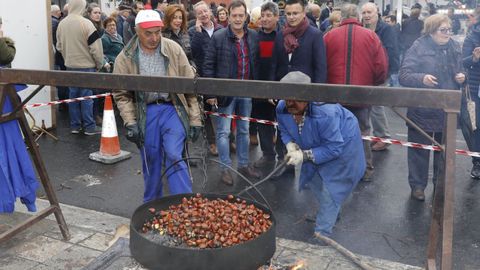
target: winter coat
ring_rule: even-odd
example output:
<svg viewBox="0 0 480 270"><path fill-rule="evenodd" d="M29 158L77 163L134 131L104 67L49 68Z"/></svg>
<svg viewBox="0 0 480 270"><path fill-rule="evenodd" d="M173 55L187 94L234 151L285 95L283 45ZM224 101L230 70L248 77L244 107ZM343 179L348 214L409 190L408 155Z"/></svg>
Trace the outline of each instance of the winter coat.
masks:
<svg viewBox="0 0 480 270"><path fill-rule="evenodd" d="M39 186L32 163L22 136L17 119L0 124L0 213L12 213L14 209L16 198L20 197L22 202L26 205L28 210L33 212L36 211L35 203L36 195L36 191ZM8 96L5 101L2 113L7 113L13 111L13 106ZM0 55L2 55L1 50Z"/></svg>
<svg viewBox="0 0 480 270"><path fill-rule="evenodd" d="M118 39L113 38L111 35L106 32L105 32L102 37L102 41L103 51L105 56L108 60L108 62L115 62L115 59L124 47L123 41L121 36L117 34Z"/></svg>
<svg viewBox="0 0 480 270"><path fill-rule="evenodd" d="M421 33L423 29L424 24L425 23L417 18L410 18L403 21L402 25L401 36L401 49L404 53L405 52L410 48L415 40L421 36Z"/></svg>
<svg viewBox="0 0 480 270"><path fill-rule="evenodd" d="M472 95L478 95L479 91L480 79L480 62L473 62L473 52L474 48L480 46L480 22L472 26L463 43L462 53L463 65L467 73L467 82Z"/></svg>
<svg viewBox="0 0 480 270"><path fill-rule="evenodd" d="M451 39L446 45L437 45L429 35L425 35L416 40L412 46L406 53L401 67L399 73L399 81L402 86L417 88L445 89L452 90L459 89L460 85L454 79L456 74L463 72L461 61L461 53L459 44L455 41ZM442 132L444 125L444 113L441 109L419 108L408 108L407 117L418 125L424 130L428 132ZM437 79L438 85L434 87L429 87L423 84L423 79L426 74L434 75Z"/></svg>
<svg viewBox="0 0 480 270"><path fill-rule="evenodd" d="M359 181L363 176L365 169L365 159L362 141L359 126L356 118L352 113L338 104L331 104L316 102L311 102L308 106L303 128L300 135L298 131L298 126L293 117L286 109L285 101L281 100L276 109L279 126L278 126L281 131L281 138L284 144L291 142L297 143L302 150L312 150L314 157L314 162L308 161L303 162L301 170L299 188L304 188L306 184L313 179L319 179L314 177L314 174L318 174L322 178L323 182L336 204L340 205L351 193Z"/></svg>
<svg viewBox="0 0 480 270"><path fill-rule="evenodd" d="M144 97L144 92L123 90L113 90L113 96L125 125L137 123L140 129L142 142L145 134L146 118L146 105ZM160 47L160 51L165 59L165 64L166 76L194 78L194 73L181 47L175 42L166 38L161 40ZM178 115L184 126L187 136L189 131L189 126L202 126L200 111L196 96L192 94L169 94L175 107ZM113 73L120 74L139 74L138 58L139 50L139 45L138 36L134 36L127 46L121 51L116 60Z"/></svg>
<svg viewBox="0 0 480 270"><path fill-rule="evenodd" d="M202 32L197 32L194 25L193 27L189 28L188 33L190 37L190 42L192 53L192 57L197 69L197 74L203 78L203 64L205 57L205 52L210 42L211 38L206 30L202 28ZM214 22L214 33L223 28Z"/></svg>
<svg viewBox="0 0 480 270"><path fill-rule="evenodd" d="M71 68L95 68L100 69L105 63L102 46L101 37L92 22L82 16L85 10L86 2L85 0L69 0L69 14L65 19L61 20L57 29L57 40L56 49L63 55L65 62L65 66Z"/></svg>
<svg viewBox="0 0 480 270"><path fill-rule="evenodd" d="M389 75L397 73L399 68L399 50L398 46L396 42L395 32L394 28L383 21L379 20L376 26L375 32L380 39L384 48L386 49L388 57L388 73Z"/></svg>
<svg viewBox="0 0 480 270"><path fill-rule="evenodd" d="M299 47L295 49L291 56L290 60L284 46L284 38L281 30L278 32L275 40L273 57L272 62L272 68L270 76L270 80L274 81L278 81L291 71L299 71L309 76L312 83L325 83L327 76L327 65L323 34L319 29L309 26L303 35L298 39Z"/></svg>
<svg viewBox="0 0 480 270"><path fill-rule="evenodd" d="M388 66L386 53L378 36L372 31L363 27L356 19L347 19L342 21L340 26L329 31L325 36L325 42L328 65L328 83L335 84L370 85L380 85L384 83L387 77ZM349 53L348 36L349 31L351 31L351 49ZM347 60L350 55L350 61Z"/></svg>
<svg viewBox="0 0 480 270"><path fill-rule="evenodd" d="M170 39L174 41L181 46L185 53L190 63L193 63L193 60L191 47L189 34L185 32L179 32L179 34L178 35L168 28L167 28L163 30L162 31L162 36L166 38Z"/></svg>
<svg viewBox="0 0 480 270"><path fill-rule="evenodd" d="M1 39L0 37L0 66L10 66L10 64L13 60L15 56L16 52L16 49L14 45L14 41L11 39L6 37L2 37Z"/></svg>
<svg viewBox="0 0 480 270"><path fill-rule="evenodd" d="M206 51L203 66L203 77L237 79L237 59L236 38L230 27L227 27L219 30L213 34L212 38ZM248 47L249 59L249 79L258 80L258 59L259 55L258 34L253 30L244 28L245 33L244 36ZM217 97L218 106L228 106L233 98L231 97Z"/></svg>
<svg viewBox="0 0 480 270"><path fill-rule="evenodd" d="M320 24L321 23L325 20L327 20L330 16L331 10L327 7L325 8L321 11L320 19L319 17Z"/></svg>

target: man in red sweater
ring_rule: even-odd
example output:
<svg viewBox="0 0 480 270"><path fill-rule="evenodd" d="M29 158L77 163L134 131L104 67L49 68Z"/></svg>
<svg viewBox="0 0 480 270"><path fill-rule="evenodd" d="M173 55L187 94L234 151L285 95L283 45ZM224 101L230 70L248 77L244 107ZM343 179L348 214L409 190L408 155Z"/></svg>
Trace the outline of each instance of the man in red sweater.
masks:
<svg viewBox="0 0 480 270"><path fill-rule="evenodd" d="M331 84L370 85L378 86L385 82L388 72L388 63L386 53L378 36L372 31L363 27L359 20L358 6L351 4L347 4L342 7L341 11L342 21L340 26L328 32L324 38L327 56L327 82ZM356 106L345 106L357 117L362 135L370 135L370 106ZM364 141L364 146L366 161L366 170L363 180L370 181L373 174L372 154L369 142Z"/></svg>

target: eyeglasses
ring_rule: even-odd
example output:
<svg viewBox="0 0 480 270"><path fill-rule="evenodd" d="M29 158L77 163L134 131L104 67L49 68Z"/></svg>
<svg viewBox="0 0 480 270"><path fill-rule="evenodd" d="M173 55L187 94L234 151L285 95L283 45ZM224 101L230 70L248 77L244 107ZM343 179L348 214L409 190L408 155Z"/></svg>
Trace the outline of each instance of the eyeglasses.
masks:
<svg viewBox="0 0 480 270"><path fill-rule="evenodd" d="M452 28L439 28L437 31L443 34L452 34L453 32L452 33Z"/></svg>

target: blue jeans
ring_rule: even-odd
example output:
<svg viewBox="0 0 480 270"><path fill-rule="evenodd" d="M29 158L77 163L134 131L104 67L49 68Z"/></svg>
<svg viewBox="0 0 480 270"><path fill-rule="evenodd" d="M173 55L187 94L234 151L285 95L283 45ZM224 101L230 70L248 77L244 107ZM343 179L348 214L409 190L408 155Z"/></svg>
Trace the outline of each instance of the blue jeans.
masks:
<svg viewBox="0 0 480 270"><path fill-rule="evenodd" d="M341 208L341 205L336 204L333 200L329 192L323 184L323 181L320 176L316 173L313 179L308 184L311 190L315 195L319 204L319 209L316 218L315 232L317 232L325 236L329 237L332 233L333 228L335 224Z"/></svg>
<svg viewBox="0 0 480 270"><path fill-rule="evenodd" d="M79 129L82 125L83 120L83 126L85 131L94 131L96 126L93 116L93 100L83 100L85 101L68 103L69 107L70 125L71 129ZM91 89L80 88L74 87L69 87L69 99L92 95L93 93ZM93 68L67 68L68 71L91 72L97 71Z"/></svg>
<svg viewBox="0 0 480 270"><path fill-rule="evenodd" d="M145 143L144 148L140 149L142 160L144 180L144 203L149 201L162 197L162 190L163 186L161 177L162 173L162 162L166 167L165 169L169 168L166 174L168 181L169 191L170 195L192 192L191 181L186 163L182 161L170 167L175 162L182 159L186 134L185 129L179 117L175 108L172 104L152 104L147 106L147 112L145 136Z"/></svg>
<svg viewBox="0 0 480 270"><path fill-rule="evenodd" d="M231 166L232 162L230 156L229 139L231 123L231 118L215 117L216 129L216 140L217 148L221 162ZM236 123L236 144L237 148L236 150L238 162L238 167L243 167L248 166L249 160L249 121L238 120ZM237 115L250 117L252 106L251 98L234 97L231 103L227 106L218 108L218 113L232 114L235 112Z"/></svg>

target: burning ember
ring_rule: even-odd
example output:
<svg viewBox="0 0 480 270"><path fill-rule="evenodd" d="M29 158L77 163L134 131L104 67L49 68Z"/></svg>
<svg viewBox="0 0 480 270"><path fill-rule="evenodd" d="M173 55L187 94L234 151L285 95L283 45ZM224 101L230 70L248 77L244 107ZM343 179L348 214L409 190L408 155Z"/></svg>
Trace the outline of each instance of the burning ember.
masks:
<svg viewBox="0 0 480 270"><path fill-rule="evenodd" d="M291 270L298 270L302 269L305 265L305 263L302 259L301 261L299 261L294 265L289 267L288 269Z"/></svg>
<svg viewBox="0 0 480 270"><path fill-rule="evenodd" d="M196 194L196 196L188 199L184 197L181 204L170 206L168 210L162 210L158 211L153 208L148 209L154 216L145 222L142 229L143 233L153 232L162 235L168 235L180 239L190 247L207 248L213 248L226 247L245 242L255 238L269 229L272 224L269 214L251 204L247 204L246 201L236 198L232 195L228 195L227 200L222 199L210 200L201 196L201 194Z"/></svg>

